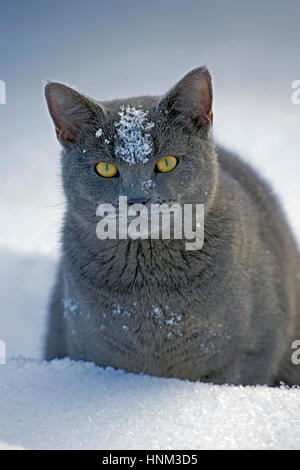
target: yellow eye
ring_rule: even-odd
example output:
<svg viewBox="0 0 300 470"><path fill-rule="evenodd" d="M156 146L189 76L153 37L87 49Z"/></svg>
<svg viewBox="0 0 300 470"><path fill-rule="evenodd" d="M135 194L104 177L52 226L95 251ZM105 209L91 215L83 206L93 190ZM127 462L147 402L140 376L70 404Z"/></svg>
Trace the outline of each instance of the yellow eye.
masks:
<svg viewBox="0 0 300 470"><path fill-rule="evenodd" d="M105 162L100 162L95 166L96 171L100 176L108 178L114 177L117 174L118 170L116 166L111 163Z"/></svg>
<svg viewBox="0 0 300 470"><path fill-rule="evenodd" d="M176 168L178 161L176 157L170 155L160 159L157 163L157 168L160 172L164 172L165 173L170 172Z"/></svg>

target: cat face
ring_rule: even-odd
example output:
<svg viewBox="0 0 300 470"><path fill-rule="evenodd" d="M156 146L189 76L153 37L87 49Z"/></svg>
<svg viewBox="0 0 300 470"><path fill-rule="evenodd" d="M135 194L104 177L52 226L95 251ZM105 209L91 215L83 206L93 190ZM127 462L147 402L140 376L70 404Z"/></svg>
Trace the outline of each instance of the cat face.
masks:
<svg viewBox="0 0 300 470"><path fill-rule="evenodd" d="M128 205L141 202L147 206L154 204L192 203L209 204L213 197L217 171L216 158L210 132L212 117L211 109L212 97L210 75L205 68L194 69L161 99L148 97L134 98L121 101L117 100L100 104L59 83L48 83L45 91L50 113L55 124L57 136L64 149L62 157L62 172L64 189L70 207L76 215L86 222L94 221L96 208L99 204L110 203L118 210L120 196L127 196Z"/></svg>

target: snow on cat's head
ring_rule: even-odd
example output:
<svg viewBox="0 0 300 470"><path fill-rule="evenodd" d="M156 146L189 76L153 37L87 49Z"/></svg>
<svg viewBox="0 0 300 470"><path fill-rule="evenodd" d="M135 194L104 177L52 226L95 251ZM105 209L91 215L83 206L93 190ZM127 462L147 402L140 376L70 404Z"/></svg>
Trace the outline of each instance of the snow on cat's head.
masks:
<svg viewBox="0 0 300 470"><path fill-rule="evenodd" d="M116 146L115 152L121 159L131 165L132 165L138 162L145 163L148 161L148 156L151 152L152 148L149 131L154 127L154 123L150 122L147 117L149 111L143 111L142 108L137 109L129 105L122 105L119 113L120 119L115 124L117 135L120 141L120 144Z"/></svg>

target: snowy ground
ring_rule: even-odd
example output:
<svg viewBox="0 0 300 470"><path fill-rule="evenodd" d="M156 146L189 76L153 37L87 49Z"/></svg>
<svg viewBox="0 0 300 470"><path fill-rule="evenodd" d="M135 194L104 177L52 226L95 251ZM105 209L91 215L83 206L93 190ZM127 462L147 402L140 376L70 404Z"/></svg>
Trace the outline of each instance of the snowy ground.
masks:
<svg viewBox="0 0 300 470"><path fill-rule="evenodd" d="M132 449L140 448L157 449L238 449L275 449L279 448L290 449L300 448L299 418L300 406L300 390L272 389L265 387L240 387L216 386L171 379L165 379L129 374L109 368L104 370L91 363L72 362L68 359L49 363L26 359L11 360L1 371L1 439L11 444L17 444L27 449Z"/></svg>

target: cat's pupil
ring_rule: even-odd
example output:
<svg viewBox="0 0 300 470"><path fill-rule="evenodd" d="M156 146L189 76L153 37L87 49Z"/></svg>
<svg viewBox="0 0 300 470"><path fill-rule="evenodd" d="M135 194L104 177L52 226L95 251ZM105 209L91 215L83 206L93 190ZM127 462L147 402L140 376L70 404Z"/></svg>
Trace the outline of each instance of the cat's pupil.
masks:
<svg viewBox="0 0 300 470"><path fill-rule="evenodd" d="M169 164L168 159L165 160L165 164L168 168Z"/></svg>
<svg viewBox="0 0 300 470"><path fill-rule="evenodd" d="M106 164L106 169L107 173L109 171L109 167L107 162Z"/></svg>

